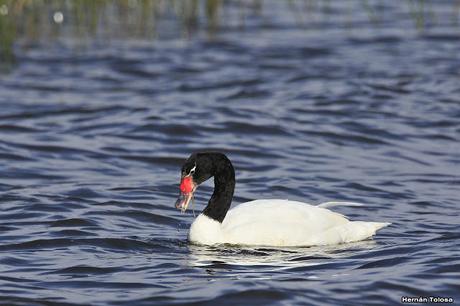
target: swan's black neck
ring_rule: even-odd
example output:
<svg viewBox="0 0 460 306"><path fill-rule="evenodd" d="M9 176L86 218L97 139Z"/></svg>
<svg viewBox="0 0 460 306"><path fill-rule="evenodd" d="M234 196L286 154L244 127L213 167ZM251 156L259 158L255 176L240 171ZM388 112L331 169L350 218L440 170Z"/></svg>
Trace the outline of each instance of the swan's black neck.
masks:
<svg viewBox="0 0 460 306"><path fill-rule="evenodd" d="M214 176L214 191L212 196L203 212L203 214L219 222L223 221L231 205L233 195L235 186L235 176L234 169L229 159L224 154L217 154L211 157L211 161L212 159L211 175Z"/></svg>

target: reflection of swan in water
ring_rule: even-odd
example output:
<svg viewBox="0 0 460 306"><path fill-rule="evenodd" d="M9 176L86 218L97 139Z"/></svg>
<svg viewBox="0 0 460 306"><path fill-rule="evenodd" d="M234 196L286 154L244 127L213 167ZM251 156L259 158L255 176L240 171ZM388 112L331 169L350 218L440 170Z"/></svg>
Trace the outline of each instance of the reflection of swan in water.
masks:
<svg viewBox="0 0 460 306"><path fill-rule="evenodd" d="M257 266L257 272L283 270L293 268L302 267L306 268L328 264L332 264L335 259L346 258L374 248L376 244L375 241L369 240L357 242L332 246L322 246L303 248L292 247L284 248L250 247L240 247L236 248L229 245L210 246L198 245L192 244L188 245L189 252L188 261L188 266L200 267L217 270L222 269L236 268L239 266Z"/></svg>

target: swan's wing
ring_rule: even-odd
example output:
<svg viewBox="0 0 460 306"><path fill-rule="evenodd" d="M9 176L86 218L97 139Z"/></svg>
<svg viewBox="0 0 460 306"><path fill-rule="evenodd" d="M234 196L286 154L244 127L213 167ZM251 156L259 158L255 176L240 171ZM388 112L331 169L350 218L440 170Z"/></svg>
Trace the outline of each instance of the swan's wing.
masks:
<svg viewBox="0 0 460 306"><path fill-rule="evenodd" d="M310 239L315 239L319 234L339 225L349 222L343 215L328 210L323 208L300 202L283 200L257 200L241 204L230 210L227 215L222 224L223 233L226 240L230 243L248 244L269 245L304 245Z"/></svg>
<svg viewBox="0 0 460 306"><path fill-rule="evenodd" d="M331 207L340 206L352 206L359 207L364 206L364 204L355 202L334 201L333 201L329 202L326 202L318 204L317 207L327 208Z"/></svg>

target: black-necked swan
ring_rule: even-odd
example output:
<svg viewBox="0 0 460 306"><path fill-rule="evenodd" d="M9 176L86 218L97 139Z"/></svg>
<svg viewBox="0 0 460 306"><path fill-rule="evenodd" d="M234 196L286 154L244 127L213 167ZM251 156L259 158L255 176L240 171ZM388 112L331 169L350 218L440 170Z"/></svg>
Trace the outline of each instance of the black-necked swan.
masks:
<svg viewBox="0 0 460 306"><path fill-rule="evenodd" d="M231 162L224 154L216 152L193 153L186 161L182 168L180 187L180 195L175 207L185 212L197 187L209 178L214 177L214 191L208 204L191 225L188 238L190 242L207 245L222 244L272 246L302 246L327 245L358 241L371 237L380 229L390 223L377 222L349 221L345 216L321 207L295 201L275 199L254 200L239 205L230 210L235 184L235 173Z"/></svg>

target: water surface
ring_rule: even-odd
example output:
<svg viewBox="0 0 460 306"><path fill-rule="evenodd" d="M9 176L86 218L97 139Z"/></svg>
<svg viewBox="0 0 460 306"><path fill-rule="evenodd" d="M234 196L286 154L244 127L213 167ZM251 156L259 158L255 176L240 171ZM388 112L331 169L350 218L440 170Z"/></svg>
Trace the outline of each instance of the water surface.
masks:
<svg viewBox="0 0 460 306"><path fill-rule="evenodd" d="M453 4L447 1L427 2L426 13L414 17L407 2L387 2L368 8L359 2L332 2L326 9L317 8L299 16L277 2L264 2L262 15L247 15L244 26L228 19L212 32L199 26L193 37L128 38L102 41L97 36L83 47L75 47L75 38L63 36L26 46L17 40L13 69L0 76L0 300L7 305L278 305L388 305L400 303L401 296L447 296L460 300L460 232L458 203L460 196L460 56L458 50L460 34ZM334 208L352 219L392 222L371 240L331 247L292 248L208 247L190 245L185 238L194 213L182 214L174 208L182 164L191 152L205 149L220 150L228 155L236 168L237 184L233 206L257 198L280 198L315 203L338 200L366 203L364 207ZM195 211L202 210L213 189L210 181L197 192Z"/></svg>

